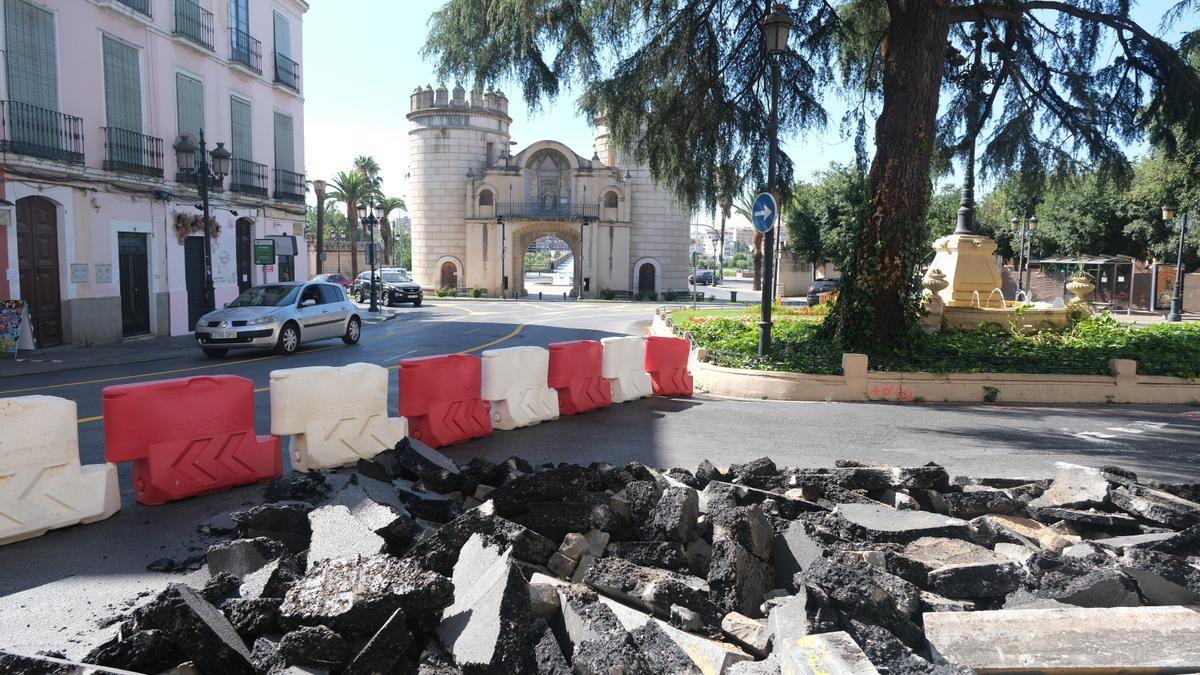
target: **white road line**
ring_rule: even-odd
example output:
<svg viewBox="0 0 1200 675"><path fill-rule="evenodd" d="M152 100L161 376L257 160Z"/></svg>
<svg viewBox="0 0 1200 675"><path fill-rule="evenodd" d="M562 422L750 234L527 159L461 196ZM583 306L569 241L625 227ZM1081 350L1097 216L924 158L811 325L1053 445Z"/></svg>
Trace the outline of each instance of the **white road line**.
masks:
<svg viewBox="0 0 1200 675"><path fill-rule="evenodd" d="M1106 430L1120 433L1139 434L1145 433L1145 430L1131 427L1110 427Z"/></svg>
<svg viewBox="0 0 1200 675"><path fill-rule="evenodd" d="M1120 445L1118 441L1109 440L1116 437L1114 435L1097 432L1066 432L1072 437L1097 444L1106 445Z"/></svg>

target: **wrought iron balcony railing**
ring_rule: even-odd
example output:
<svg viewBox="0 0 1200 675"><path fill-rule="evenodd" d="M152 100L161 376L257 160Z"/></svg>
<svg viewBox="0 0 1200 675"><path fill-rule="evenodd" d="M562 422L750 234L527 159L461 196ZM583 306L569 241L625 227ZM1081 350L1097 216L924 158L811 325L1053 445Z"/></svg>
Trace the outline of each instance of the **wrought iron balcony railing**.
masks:
<svg viewBox="0 0 1200 675"><path fill-rule="evenodd" d="M262 74L262 59L261 42L242 30L231 29L231 53L230 60L245 66L256 73Z"/></svg>
<svg viewBox="0 0 1200 675"><path fill-rule="evenodd" d="M103 164L104 170L142 175L155 178L163 178L163 139L128 130L114 127L104 127L105 145L105 159Z"/></svg>
<svg viewBox="0 0 1200 675"><path fill-rule="evenodd" d="M599 206L595 204L533 203L510 202L506 204L497 204L495 213L507 217L537 220L549 220L572 221L588 218L594 220L599 219Z"/></svg>
<svg viewBox="0 0 1200 675"><path fill-rule="evenodd" d="M234 158L231 163L230 192L255 195L266 197L268 193L268 169L266 165L242 159Z"/></svg>
<svg viewBox="0 0 1200 675"><path fill-rule="evenodd" d="M306 187L304 174L279 169L275 169L274 199L285 201L304 202Z"/></svg>
<svg viewBox="0 0 1200 675"><path fill-rule="evenodd" d="M275 52L275 74L274 81L283 85L297 92L300 90L300 65L286 56Z"/></svg>
<svg viewBox="0 0 1200 675"><path fill-rule="evenodd" d="M215 50L215 26L213 13L203 8L194 0L175 0L175 23L174 34L184 37L210 50Z"/></svg>
<svg viewBox="0 0 1200 675"><path fill-rule="evenodd" d="M152 17L151 10L150 0L116 0L121 4L126 6L133 10L146 16L147 17Z"/></svg>
<svg viewBox="0 0 1200 675"><path fill-rule="evenodd" d="M175 179L178 184L191 189L198 189L197 183L196 168L178 168ZM208 179L208 190L214 192L224 192L224 181L209 174ZM193 163L193 167L199 167L202 160L202 154L198 148Z"/></svg>
<svg viewBox="0 0 1200 675"><path fill-rule="evenodd" d="M0 101L0 151L54 160L78 163L84 162L83 120L57 111L14 101Z"/></svg>

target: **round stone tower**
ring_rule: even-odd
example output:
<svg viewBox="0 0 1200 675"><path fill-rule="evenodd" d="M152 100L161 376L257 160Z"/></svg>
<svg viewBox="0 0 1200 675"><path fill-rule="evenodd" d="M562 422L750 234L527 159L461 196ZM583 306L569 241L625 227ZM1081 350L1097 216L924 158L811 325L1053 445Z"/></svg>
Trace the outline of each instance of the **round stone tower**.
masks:
<svg viewBox="0 0 1200 675"><path fill-rule="evenodd" d="M469 100L460 85L450 91L442 84L435 90L427 84L411 93L409 120L409 171L410 191L408 205L411 220L413 277L425 288L437 288L452 280L461 288L472 271L466 269L466 217L472 183L483 176L485 168L507 152L510 140L507 98L500 92L472 93Z"/></svg>

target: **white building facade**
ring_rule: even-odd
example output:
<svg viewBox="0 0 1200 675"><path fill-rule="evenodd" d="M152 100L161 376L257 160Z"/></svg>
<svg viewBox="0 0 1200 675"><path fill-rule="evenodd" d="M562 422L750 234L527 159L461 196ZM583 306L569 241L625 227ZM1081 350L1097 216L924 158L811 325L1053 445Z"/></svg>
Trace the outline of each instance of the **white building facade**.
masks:
<svg viewBox="0 0 1200 675"><path fill-rule="evenodd" d="M523 264L525 250L543 236L555 236L567 244L574 255L576 287L586 297L597 297L604 291L656 293L687 288L690 214L650 178L649 171L632 163L627 154L614 147L602 119L597 121L592 159L585 159L560 142L543 139L512 155L508 101L502 92L472 93L469 98L463 88L425 87L413 91L409 118L410 166L409 214L412 222L413 274L427 288L484 288L491 296L524 294Z"/></svg>
<svg viewBox="0 0 1200 675"><path fill-rule="evenodd" d="M309 276L304 234L306 182L304 176L301 20L309 5L303 0L0 0L3 23L0 35L8 66L1 72L0 195L12 206L0 206L0 297L27 300L37 346L106 344L142 334L178 335L190 332L204 307L204 231L194 173L179 170L172 145L182 133L198 139L202 130L210 152L219 142L233 154L230 174L210 188L213 278L217 307L254 283ZM253 240L273 238L278 256L271 264L254 265Z"/></svg>

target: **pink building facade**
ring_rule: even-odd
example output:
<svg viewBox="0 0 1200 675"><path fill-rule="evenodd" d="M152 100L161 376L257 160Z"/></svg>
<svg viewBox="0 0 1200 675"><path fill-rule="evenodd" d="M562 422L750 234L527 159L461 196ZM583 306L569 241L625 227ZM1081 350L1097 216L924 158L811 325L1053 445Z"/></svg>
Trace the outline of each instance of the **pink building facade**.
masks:
<svg viewBox="0 0 1200 675"><path fill-rule="evenodd" d="M179 335L189 333L204 310L204 236L195 174L180 170L173 145L181 134L204 137L210 152L219 142L233 154L229 175L210 183L211 255L216 307L252 284L309 277L305 236L302 50L302 19L309 6L302 0L0 0L0 43L6 62L0 77L0 295L28 301L37 346L105 344L140 335ZM255 240L273 242L276 254L269 264L255 264Z"/></svg>

